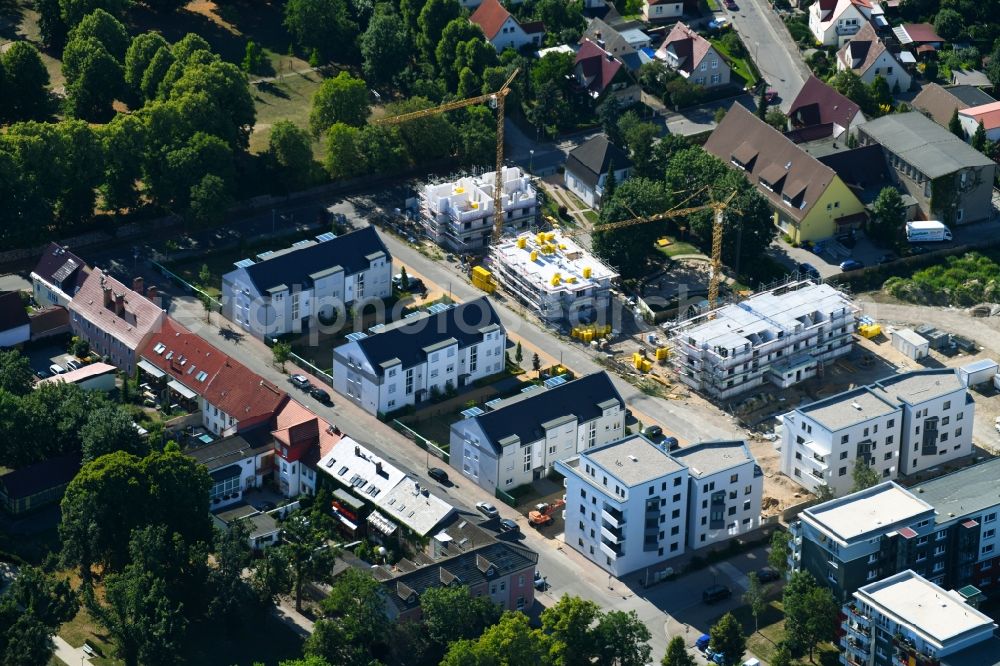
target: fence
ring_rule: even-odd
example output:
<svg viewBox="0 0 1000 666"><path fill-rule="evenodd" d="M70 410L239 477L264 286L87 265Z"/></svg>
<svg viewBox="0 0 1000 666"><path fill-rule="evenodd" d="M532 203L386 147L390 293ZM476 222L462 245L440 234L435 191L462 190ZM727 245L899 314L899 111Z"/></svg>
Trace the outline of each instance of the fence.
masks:
<svg viewBox="0 0 1000 666"><path fill-rule="evenodd" d="M395 418L392 422L392 426L399 432L416 443L420 447L439 458L447 464L450 460L450 454L434 442L421 435Z"/></svg>
<svg viewBox="0 0 1000 666"><path fill-rule="evenodd" d="M301 366L308 368L313 374L320 378L332 387L333 383L333 379L332 375L318 367L314 364L293 352L289 352L289 359Z"/></svg>
<svg viewBox="0 0 1000 666"><path fill-rule="evenodd" d="M222 306L221 301L212 297L200 288L190 283L161 264L151 259L149 263L165 276L191 293L197 294L201 298L203 302L207 302L210 308L214 311L221 311Z"/></svg>
<svg viewBox="0 0 1000 666"><path fill-rule="evenodd" d="M516 498L512 495L497 487L495 490L495 494L496 498L500 500L511 507L518 508L518 502Z"/></svg>

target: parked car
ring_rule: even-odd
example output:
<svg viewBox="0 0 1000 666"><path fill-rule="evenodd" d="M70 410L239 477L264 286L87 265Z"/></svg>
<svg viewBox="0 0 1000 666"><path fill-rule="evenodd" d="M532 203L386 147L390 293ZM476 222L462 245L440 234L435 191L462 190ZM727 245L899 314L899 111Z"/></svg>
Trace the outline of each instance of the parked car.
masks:
<svg viewBox="0 0 1000 666"><path fill-rule="evenodd" d="M662 444L666 445L669 451L672 451L680 448L677 438L668 436L662 440Z"/></svg>
<svg viewBox="0 0 1000 666"><path fill-rule="evenodd" d="M547 582L545 578L536 569L534 576L533 584L536 590L543 591L547 588Z"/></svg>
<svg viewBox="0 0 1000 666"><path fill-rule="evenodd" d="M776 581L781 577L778 571L770 567L763 567L756 572L758 580L762 583Z"/></svg>
<svg viewBox="0 0 1000 666"><path fill-rule="evenodd" d="M890 263L897 259L896 255L892 253L888 253L881 255L878 259L877 263L880 265Z"/></svg>
<svg viewBox="0 0 1000 666"><path fill-rule="evenodd" d="M40 369L34 372L35 376L39 379L45 379L51 376L50 372L46 370Z"/></svg>
<svg viewBox="0 0 1000 666"><path fill-rule="evenodd" d="M728 18L724 17L720 17L709 21L708 26L709 30L724 30L730 27L731 24Z"/></svg>
<svg viewBox="0 0 1000 666"><path fill-rule="evenodd" d="M865 264L857 260L853 259L848 259L840 263L840 266L839 266L842 271L846 272L863 269Z"/></svg>
<svg viewBox="0 0 1000 666"><path fill-rule="evenodd" d="M51 375L65 374L66 369L58 364L51 364L48 369Z"/></svg>
<svg viewBox="0 0 1000 666"><path fill-rule="evenodd" d="M724 653L715 651L710 649L706 653L706 657L713 663L719 666L723 666L726 662Z"/></svg>
<svg viewBox="0 0 1000 666"><path fill-rule="evenodd" d="M655 440L663 437L663 431L661 426L657 425L652 425L644 427L641 434L650 439L654 439Z"/></svg>
<svg viewBox="0 0 1000 666"><path fill-rule="evenodd" d="M311 388L311 384L308 379L308 378L303 375L299 374L294 374L289 377L289 382L293 384L293 386L302 390L308 390Z"/></svg>
<svg viewBox="0 0 1000 666"><path fill-rule="evenodd" d="M447 483L449 479L448 475L446 471L438 467L434 467L429 469L427 473L430 478L441 483Z"/></svg>
<svg viewBox="0 0 1000 666"><path fill-rule="evenodd" d="M476 509L485 516L491 519L499 517L499 513L496 507L490 503L481 501L476 503Z"/></svg>
<svg viewBox="0 0 1000 666"><path fill-rule="evenodd" d="M715 584L703 590L702 597L704 603L709 604L717 602L731 597L732 593L731 589L727 585Z"/></svg>
<svg viewBox="0 0 1000 666"><path fill-rule="evenodd" d="M818 270L811 264L806 262L798 263L797 269L799 273L815 279L820 279L821 276Z"/></svg>
<svg viewBox="0 0 1000 666"><path fill-rule="evenodd" d="M84 366L78 359L74 358L70 358L65 361L68 370L76 370Z"/></svg>
<svg viewBox="0 0 1000 666"><path fill-rule="evenodd" d="M734 0L725 0L725 7L731 11L736 11L738 10L738 6Z"/></svg>
<svg viewBox="0 0 1000 666"><path fill-rule="evenodd" d="M501 532L519 532L520 530L519 526L513 519L505 518L500 520L499 526Z"/></svg>
<svg viewBox="0 0 1000 666"><path fill-rule="evenodd" d="M695 646L699 651L704 652L708 649L711 639L708 634L703 634L696 640Z"/></svg>
<svg viewBox="0 0 1000 666"><path fill-rule="evenodd" d="M311 387L309 390L309 394L315 399L324 404L330 405L332 402L331 398L328 392L320 388L316 387Z"/></svg>

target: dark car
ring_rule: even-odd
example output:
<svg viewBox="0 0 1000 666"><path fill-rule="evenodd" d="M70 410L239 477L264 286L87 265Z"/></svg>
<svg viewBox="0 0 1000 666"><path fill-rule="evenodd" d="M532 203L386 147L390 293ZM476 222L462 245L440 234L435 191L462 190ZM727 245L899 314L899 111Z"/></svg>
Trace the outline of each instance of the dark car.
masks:
<svg viewBox="0 0 1000 666"><path fill-rule="evenodd" d="M865 264L857 260L853 259L847 259L841 263L839 267L842 271L846 272L863 269Z"/></svg>
<svg viewBox="0 0 1000 666"><path fill-rule="evenodd" d="M728 586L717 584L709 587L703 590L702 597L704 603L711 604L728 598L732 596L732 591Z"/></svg>
<svg viewBox="0 0 1000 666"><path fill-rule="evenodd" d="M427 473L430 478L441 483L447 483L449 478L447 472L440 468L435 467L429 469Z"/></svg>
<svg viewBox="0 0 1000 666"><path fill-rule="evenodd" d="M725 4L726 8L730 10L731 11L737 11L738 7L735 1L733 0L725 0L724 4Z"/></svg>
<svg viewBox="0 0 1000 666"><path fill-rule="evenodd" d="M757 571L757 577L760 582L771 582L779 580L781 576L778 571L770 567L764 567Z"/></svg>
<svg viewBox="0 0 1000 666"><path fill-rule="evenodd" d="M772 105L780 102L780 97L777 91L773 89L769 88L765 91L765 99L768 105Z"/></svg>
<svg viewBox="0 0 1000 666"><path fill-rule="evenodd" d="M668 436L662 440L662 444L667 446L668 450L672 451L680 448L677 438Z"/></svg>
<svg viewBox="0 0 1000 666"><path fill-rule="evenodd" d="M513 520L508 518L500 519L499 526L501 532L519 532L520 530L519 525Z"/></svg>
<svg viewBox="0 0 1000 666"><path fill-rule="evenodd" d="M328 405L332 403L331 398L328 392L320 388L316 387L309 388L309 393L312 397L320 402Z"/></svg>
<svg viewBox="0 0 1000 666"><path fill-rule="evenodd" d="M887 253L880 256L877 262L879 265L890 263L897 259L896 255L891 253Z"/></svg>
<svg viewBox="0 0 1000 666"><path fill-rule="evenodd" d="M302 390L308 390L311 388L311 384L308 379L308 378L303 375L299 374L294 374L289 377L289 382L294 386Z"/></svg>
<svg viewBox="0 0 1000 666"><path fill-rule="evenodd" d="M806 262L798 263L797 269L799 273L815 279L820 279L821 276L818 270L811 264Z"/></svg>
<svg viewBox="0 0 1000 666"><path fill-rule="evenodd" d="M643 428L641 434L646 437L650 439L658 439L663 437L663 431L661 426L657 425L650 425Z"/></svg>
<svg viewBox="0 0 1000 666"><path fill-rule="evenodd" d="M533 584L535 588L540 591L544 591L547 586L547 582L545 578L536 569L534 576Z"/></svg>

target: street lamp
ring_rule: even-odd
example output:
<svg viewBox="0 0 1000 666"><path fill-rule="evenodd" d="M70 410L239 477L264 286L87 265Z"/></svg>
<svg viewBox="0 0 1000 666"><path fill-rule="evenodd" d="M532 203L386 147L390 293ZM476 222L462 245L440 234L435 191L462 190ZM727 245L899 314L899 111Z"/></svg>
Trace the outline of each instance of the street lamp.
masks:
<svg viewBox="0 0 1000 666"><path fill-rule="evenodd" d="M529 173L533 175L533 161L534 149L529 149Z"/></svg>

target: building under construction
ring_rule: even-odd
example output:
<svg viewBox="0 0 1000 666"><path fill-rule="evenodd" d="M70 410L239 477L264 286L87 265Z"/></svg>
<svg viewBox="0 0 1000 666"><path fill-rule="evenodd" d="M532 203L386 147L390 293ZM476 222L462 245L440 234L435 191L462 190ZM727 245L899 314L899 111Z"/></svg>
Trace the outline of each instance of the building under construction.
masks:
<svg viewBox="0 0 1000 666"><path fill-rule="evenodd" d="M825 363L849 353L859 309L847 295L828 285L805 280L790 282L737 303L723 306L682 322L671 330L671 362L682 381L689 386L717 400L728 399L768 382L780 388L786 388L817 375Z"/></svg>
<svg viewBox="0 0 1000 666"><path fill-rule="evenodd" d="M481 252L489 245L494 223L494 188L495 170L477 176L464 177L452 182L425 185L420 192L420 221L431 239L439 245L458 252ZM503 184L502 208L504 212L504 232L514 234L535 224L539 213L537 194L528 176L516 167L505 167L502 172Z"/></svg>
<svg viewBox="0 0 1000 666"><path fill-rule="evenodd" d="M491 267L496 280L507 292L536 312L543 320L552 321L566 320L573 324L594 322L599 314L604 314L610 303L610 288L619 275L558 230L550 232L523 233L515 238L507 239L491 250Z"/></svg>

